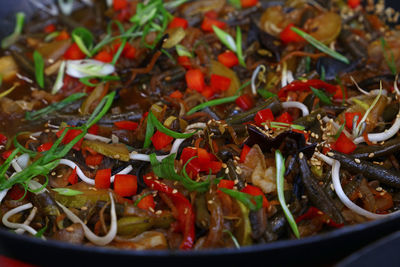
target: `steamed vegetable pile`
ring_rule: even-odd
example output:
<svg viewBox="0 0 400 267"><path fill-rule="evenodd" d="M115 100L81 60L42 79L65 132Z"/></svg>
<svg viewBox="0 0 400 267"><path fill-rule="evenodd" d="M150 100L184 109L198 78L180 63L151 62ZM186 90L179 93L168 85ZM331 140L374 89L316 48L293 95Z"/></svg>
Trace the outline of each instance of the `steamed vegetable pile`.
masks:
<svg viewBox="0 0 400 267"><path fill-rule="evenodd" d="M397 71L400 66L400 30L395 24L398 14L372 1L322 1L201 0L141 1L129 0L83 1L60 1L49 7L32 0L37 11L34 15L16 14L15 30L1 41L0 70L0 215L4 229L44 239L129 249L173 249L192 250L253 245L279 240L301 238L396 214L400 206L400 109Z"/></svg>

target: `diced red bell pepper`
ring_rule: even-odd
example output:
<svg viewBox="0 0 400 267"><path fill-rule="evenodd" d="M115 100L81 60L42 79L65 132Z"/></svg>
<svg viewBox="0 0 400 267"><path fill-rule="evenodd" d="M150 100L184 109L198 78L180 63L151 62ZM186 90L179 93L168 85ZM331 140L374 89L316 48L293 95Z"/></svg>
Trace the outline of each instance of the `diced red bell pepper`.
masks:
<svg viewBox="0 0 400 267"><path fill-rule="evenodd" d="M77 171L77 167L75 167L71 173L68 178L68 182L73 185L74 183L75 185L78 181Z"/></svg>
<svg viewBox="0 0 400 267"><path fill-rule="evenodd" d="M221 179L218 185L218 188L220 188L233 189L235 185L235 182L233 180ZM217 191L222 193L222 191L219 190Z"/></svg>
<svg viewBox="0 0 400 267"><path fill-rule="evenodd" d="M301 42L304 40L304 39L290 28L295 27L293 23L291 23L288 25L281 31L280 36L281 41L285 44Z"/></svg>
<svg viewBox="0 0 400 267"><path fill-rule="evenodd" d="M37 149L38 152L42 152L50 150L53 144L53 142L46 142L48 143L41 144Z"/></svg>
<svg viewBox="0 0 400 267"><path fill-rule="evenodd" d="M249 194L253 196L257 196L261 195L263 198L263 207L268 207L269 205L269 203L265 195L259 187L251 185L248 185L242 189L241 192Z"/></svg>
<svg viewBox="0 0 400 267"><path fill-rule="evenodd" d="M332 97L334 98L332 99L338 100L347 99L347 92L346 87L341 88L341 87L339 84L336 91ZM343 95L344 93L344 97Z"/></svg>
<svg viewBox="0 0 400 267"><path fill-rule="evenodd" d="M5 135L1 134L0 135L0 145L5 145L7 142L7 137Z"/></svg>
<svg viewBox="0 0 400 267"><path fill-rule="evenodd" d="M92 125L88 130L88 133L95 135L97 135L99 131L99 126L96 124Z"/></svg>
<svg viewBox="0 0 400 267"><path fill-rule="evenodd" d="M146 210L153 209L154 211L155 207L155 203L153 195L150 194L142 198L137 205L140 209Z"/></svg>
<svg viewBox="0 0 400 267"><path fill-rule="evenodd" d="M188 21L186 19L178 17L174 17L170 23L169 22L168 28L174 28L183 27L181 28L186 29L188 26Z"/></svg>
<svg viewBox="0 0 400 267"><path fill-rule="evenodd" d="M251 149L251 147L250 147L245 144L242 149L240 157L240 162L243 163L244 163L247 156L247 155Z"/></svg>
<svg viewBox="0 0 400 267"><path fill-rule="evenodd" d="M183 164L184 164L191 158L197 156L197 149L193 147L185 147L182 151L180 158L181 159Z"/></svg>
<svg viewBox="0 0 400 267"><path fill-rule="evenodd" d="M73 43L66 51L64 54L64 59L71 60L77 60L84 59L86 56L80 49L76 43Z"/></svg>
<svg viewBox="0 0 400 267"><path fill-rule="evenodd" d="M85 161L86 165L91 166L96 166L100 165L103 159L103 155L101 154L91 154L86 156Z"/></svg>
<svg viewBox="0 0 400 267"><path fill-rule="evenodd" d="M210 79L211 87L215 92L219 92L228 90L230 86L231 82L231 79L227 77L215 74L212 74Z"/></svg>
<svg viewBox="0 0 400 267"><path fill-rule="evenodd" d="M12 200L19 200L25 195L26 198L25 191L19 184L14 184L10 190L9 190L8 194Z"/></svg>
<svg viewBox="0 0 400 267"><path fill-rule="evenodd" d="M226 23L222 21L215 19L210 18L206 16L207 17L204 17L201 27L202 30L206 32L213 32L213 26L215 26L221 29L227 28L226 27Z"/></svg>
<svg viewBox="0 0 400 267"><path fill-rule="evenodd" d="M46 26L45 25L44 32L48 34L54 32L56 30L56 26L54 24L50 24Z"/></svg>
<svg viewBox="0 0 400 267"><path fill-rule="evenodd" d="M218 17L218 13L214 10L209 10L211 11L206 11L208 12L204 13L204 16L209 18L212 19L217 19Z"/></svg>
<svg viewBox="0 0 400 267"><path fill-rule="evenodd" d="M204 75L201 71L200 69L192 69L187 71L185 77L188 88L201 92L205 89L206 85L205 84Z"/></svg>
<svg viewBox="0 0 400 267"><path fill-rule="evenodd" d="M67 144L69 143L79 135L83 132L82 131L77 129L69 129L62 141L63 144ZM82 143L83 141L83 136L72 148L78 151L79 151ZM59 137L60 137L65 129L61 129L55 134Z"/></svg>
<svg viewBox="0 0 400 267"><path fill-rule="evenodd" d="M192 248L194 244L195 238L195 217L192 205L188 199L184 197L184 195L174 189L159 181L150 176L145 176L144 181L147 186L151 189L166 193L171 199L177 210L179 214L174 214L175 218L177 221L178 229L183 235L183 239L180 245L180 249L187 250Z"/></svg>
<svg viewBox="0 0 400 267"><path fill-rule="evenodd" d="M192 68L190 58L186 56L178 56L178 63L186 69L188 70Z"/></svg>
<svg viewBox="0 0 400 267"><path fill-rule="evenodd" d="M207 99L208 99L212 98L215 94L215 92L211 87L207 86L206 86L204 90L200 93Z"/></svg>
<svg viewBox="0 0 400 267"><path fill-rule="evenodd" d="M113 58L113 55L110 53L104 50L100 52L96 55L95 55L94 59L102 62L108 63L112 62Z"/></svg>
<svg viewBox="0 0 400 267"><path fill-rule="evenodd" d="M151 138L152 143L156 150L160 150L164 148L170 144L173 140L173 137L169 136L164 133L157 130L156 132Z"/></svg>
<svg viewBox="0 0 400 267"><path fill-rule="evenodd" d="M8 156L9 158L12 153L13 153L13 149L5 151L4 151L1 156L3 156L1 157L5 160L7 160Z"/></svg>
<svg viewBox="0 0 400 267"><path fill-rule="evenodd" d="M56 36L55 40L59 41L63 40L67 40L70 39L70 36L68 32L64 30L62 31L61 31L57 37Z"/></svg>
<svg viewBox="0 0 400 267"><path fill-rule="evenodd" d="M209 169L208 167L209 171L211 168L211 173L214 174L216 174L221 170L222 166L222 162L216 161L211 161L209 164Z"/></svg>
<svg viewBox="0 0 400 267"><path fill-rule="evenodd" d="M128 4L128 1L126 0L113 0L113 8L115 11L119 11L124 9L127 8Z"/></svg>
<svg viewBox="0 0 400 267"><path fill-rule="evenodd" d="M313 87L317 89L325 89L328 93L333 94L337 91L337 87L333 85L327 83L321 80L315 79L311 79L313 80L301 81L294 81L279 90L278 95L279 98L285 100L287 96L288 92L307 92L311 91L310 87Z"/></svg>
<svg viewBox="0 0 400 267"><path fill-rule="evenodd" d="M339 137L333 145L332 148L337 151L347 154L352 153L356 148L356 146L352 140L348 138L344 132L342 132Z"/></svg>
<svg viewBox="0 0 400 267"><path fill-rule="evenodd" d="M254 104L253 101L252 97L248 94L244 94L240 96L235 100L235 102L240 108L244 110L248 110L252 108Z"/></svg>
<svg viewBox="0 0 400 267"><path fill-rule="evenodd" d="M355 116L358 116L357 125L359 124L362 118L362 116L361 112L346 112L345 115L345 124L348 129L351 130L353 129L353 121Z"/></svg>
<svg viewBox="0 0 400 267"><path fill-rule="evenodd" d="M197 158L193 159L192 159L186 166L185 170L188 175L191 179L195 179L199 174L202 170L201 166L200 165ZM206 170L205 167L204 170ZM208 172L208 169L207 170Z"/></svg>
<svg viewBox="0 0 400 267"><path fill-rule="evenodd" d="M240 0L241 6L242 8L246 8L254 6L258 4L258 0Z"/></svg>
<svg viewBox="0 0 400 267"><path fill-rule="evenodd" d="M347 3L350 8L354 9L358 7L361 3L361 0L348 0Z"/></svg>
<svg viewBox="0 0 400 267"><path fill-rule="evenodd" d="M218 61L227 67L230 68L239 64L239 62L238 58L234 52L230 51L227 51L219 55L218 56Z"/></svg>
<svg viewBox="0 0 400 267"><path fill-rule="evenodd" d="M327 225L328 225L335 228L340 228L344 226L344 224L341 224L335 223L332 219L328 218L330 217L315 207L311 206L305 213L296 218L296 223L300 223L301 221L306 220L313 219L317 217L321 217Z"/></svg>
<svg viewBox="0 0 400 267"><path fill-rule="evenodd" d="M286 123L291 124L293 122L293 118L292 117L288 112L285 112L281 114L276 120L278 122Z"/></svg>
<svg viewBox="0 0 400 267"><path fill-rule="evenodd" d="M108 169L103 169L97 170L95 177L95 187L98 189L107 189L110 187L111 183L110 178L111 180L111 170L110 168Z"/></svg>
<svg viewBox="0 0 400 267"><path fill-rule="evenodd" d="M126 121L120 121L114 122L114 125L120 129L122 129L134 131L137 129L139 124L136 122L130 121L124 120Z"/></svg>
<svg viewBox="0 0 400 267"><path fill-rule="evenodd" d="M135 175L123 174L117 174L115 175L114 184L114 192L123 197L128 197L136 194L137 190L137 178Z"/></svg>
<svg viewBox="0 0 400 267"><path fill-rule="evenodd" d="M206 149L202 148L197 148L197 152L198 160L199 164L204 165L209 165L211 161L210 155L209 154Z"/></svg>
<svg viewBox="0 0 400 267"><path fill-rule="evenodd" d="M259 126L262 126L262 122L263 123L270 121L274 121L274 116L271 110L272 109L264 109L257 112L254 119L256 124Z"/></svg>
<svg viewBox="0 0 400 267"><path fill-rule="evenodd" d="M181 99L183 96L182 92L178 91L180 90L176 90L170 94L169 97L179 99Z"/></svg>
<svg viewBox="0 0 400 267"><path fill-rule="evenodd" d="M136 48L129 43L126 43L122 53L123 56L128 59L135 59L136 57Z"/></svg>

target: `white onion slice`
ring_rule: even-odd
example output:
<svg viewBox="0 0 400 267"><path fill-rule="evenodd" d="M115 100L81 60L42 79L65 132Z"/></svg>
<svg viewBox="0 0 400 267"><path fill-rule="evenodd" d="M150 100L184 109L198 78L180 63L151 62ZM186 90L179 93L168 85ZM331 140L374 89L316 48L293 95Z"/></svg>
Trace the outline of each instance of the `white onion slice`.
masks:
<svg viewBox="0 0 400 267"><path fill-rule="evenodd" d="M256 81L256 80L261 69L263 69L263 71L265 71L265 67L264 65L260 65L258 66L257 66L255 70L253 72L251 80L251 86L253 95L256 95L257 94Z"/></svg>
<svg viewBox="0 0 400 267"><path fill-rule="evenodd" d="M287 102L282 102L282 106L284 109L291 108L297 108L301 110L302 111L302 115L305 116L309 115L309 111L307 107L303 103L295 101L285 101Z"/></svg>
<svg viewBox="0 0 400 267"><path fill-rule="evenodd" d="M85 237L93 243L97 245L102 246L106 245L112 241L115 237L117 233L117 219L114 200L112 195L110 192L109 195L111 203L111 222L109 231L106 235L101 237L94 234L86 225L82 220L66 207L65 206L58 202L57 203L62 209L69 219L74 223L80 223L83 228L85 235Z"/></svg>
<svg viewBox="0 0 400 267"><path fill-rule="evenodd" d="M115 70L114 65L91 59L85 59L81 60L66 60L66 73L71 76L75 78L81 78L93 76L99 76L99 77L108 75L112 74Z"/></svg>

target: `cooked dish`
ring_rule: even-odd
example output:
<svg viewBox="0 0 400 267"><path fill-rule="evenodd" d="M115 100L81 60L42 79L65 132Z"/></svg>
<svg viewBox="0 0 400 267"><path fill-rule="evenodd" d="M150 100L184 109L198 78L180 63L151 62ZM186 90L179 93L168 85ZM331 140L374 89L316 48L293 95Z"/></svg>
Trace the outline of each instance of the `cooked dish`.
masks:
<svg viewBox="0 0 400 267"><path fill-rule="evenodd" d="M364 6L357 0L340 1L176 0L169 1L151 0L75 1L69 0L50 4L39 1L30 1L38 10L29 18L22 12L17 13L15 31L1 41L0 75L0 192L2 227L21 234L79 244L138 250L149 249L196 250L227 247L235 248L279 240L301 238L396 214L400 204L400 136L399 90L397 83L397 70L400 66L400 33L396 24L399 15L393 10L367 0Z"/></svg>

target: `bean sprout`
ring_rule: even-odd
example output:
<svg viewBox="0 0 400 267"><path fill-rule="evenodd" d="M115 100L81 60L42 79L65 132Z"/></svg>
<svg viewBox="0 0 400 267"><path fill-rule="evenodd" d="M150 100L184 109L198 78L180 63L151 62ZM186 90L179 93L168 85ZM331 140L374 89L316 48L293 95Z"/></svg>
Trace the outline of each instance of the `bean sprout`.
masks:
<svg viewBox="0 0 400 267"><path fill-rule="evenodd" d="M10 210L3 215L2 219L2 223L6 226L10 228L17 229L23 229L33 235L37 235L37 231L28 225L23 224L19 223L13 223L7 220L10 218L10 217L22 211L32 208L34 206L30 203L28 203L23 205L22 205ZM42 235L42 239L46 239L43 237Z"/></svg>
<svg viewBox="0 0 400 267"><path fill-rule="evenodd" d="M301 110L302 111L302 115L305 116L309 115L309 111L307 107L303 103L295 101L285 101L287 102L282 102L282 107L286 109L289 108L297 108Z"/></svg>

